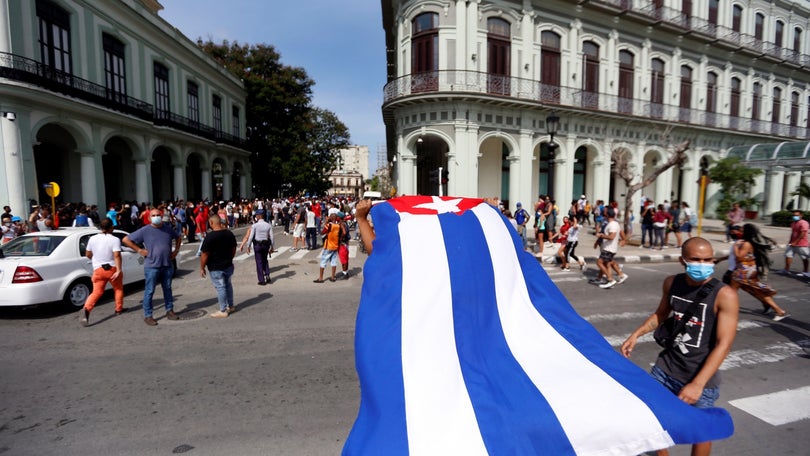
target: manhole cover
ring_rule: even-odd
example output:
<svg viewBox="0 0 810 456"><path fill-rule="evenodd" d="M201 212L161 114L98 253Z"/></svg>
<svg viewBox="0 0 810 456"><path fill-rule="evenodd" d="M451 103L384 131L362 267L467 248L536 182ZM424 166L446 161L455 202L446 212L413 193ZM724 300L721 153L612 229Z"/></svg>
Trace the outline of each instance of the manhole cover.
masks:
<svg viewBox="0 0 810 456"><path fill-rule="evenodd" d="M205 310L197 309L199 310L194 310L184 311L177 314L180 320L189 320L196 319L202 317L207 314Z"/></svg>

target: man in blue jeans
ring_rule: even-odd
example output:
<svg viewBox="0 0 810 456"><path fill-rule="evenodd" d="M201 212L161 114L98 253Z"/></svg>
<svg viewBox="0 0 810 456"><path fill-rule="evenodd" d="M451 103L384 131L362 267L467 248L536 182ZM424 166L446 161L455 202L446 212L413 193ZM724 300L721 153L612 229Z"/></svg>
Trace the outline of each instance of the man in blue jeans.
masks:
<svg viewBox="0 0 810 456"><path fill-rule="evenodd" d="M234 270L233 260L236 250L236 239L232 232L225 227L218 214L214 214L209 217L208 223L212 230L205 238L201 246L200 273L203 279L206 275L206 266L210 274L210 278L216 290L219 306L219 311L212 313L210 317L219 318L226 317L235 310L233 296L233 289L231 280Z"/></svg>
<svg viewBox="0 0 810 456"><path fill-rule="evenodd" d="M712 408L719 395L720 380L717 373L723 361L730 351L736 334L739 310L739 299L735 290L712 278L715 262L712 244L704 238L694 237L682 243L680 263L685 267L685 273L677 274L666 278L662 288L662 296L655 312L638 328L628 338L621 346L621 353L629 358L640 337L662 326L676 332L663 343L664 347L651 371L651 375L681 400L698 408ZM711 449L712 441L693 444L691 456L709 456ZM665 456L669 454L666 449L658 450L658 456ZM686 316L690 316L684 324L675 324Z"/></svg>
<svg viewBox="0 0 810 456"><path fill-rule="evenodd" d="M150 224L139 229L124 238L122 242L125 246L130 247L145 258L144 265L145 283L143 300L144 320L147 325L154 326L158 324L153 317L152 299L155 289L156 282L160 281L165 301L166 317L170 320L179 320L173 309L174 303L171 286L173 271L173 261L179 252L181 244L182 235L178 234L169 224L163 223L162 215L159 209L153 208L150 212ZM174 251L172 251L172 240L174 240ZM138 244L144 245L142 249Z"/></svg>

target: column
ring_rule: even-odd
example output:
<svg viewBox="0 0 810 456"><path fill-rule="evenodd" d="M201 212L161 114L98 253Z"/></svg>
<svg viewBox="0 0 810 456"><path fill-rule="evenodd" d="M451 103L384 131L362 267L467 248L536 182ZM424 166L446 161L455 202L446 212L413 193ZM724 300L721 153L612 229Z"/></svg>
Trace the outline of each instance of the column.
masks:
<svg viewBox="0 0 810 456"><path fill-rule="evenodd" d="M223 172L223 200L226 201L230 200L232 197L232 176L230 172Z"/></svg>
<svg viewBox="0 0 810 456"><path fill-rule="evenodd" d="M805 211L810 210L810 200L806 198L799 198L799 208ZM801 182L807 185L810 185L810 173L803 173L801 178Z"/></svg>
<svg viewBox="0 0 810 456"><path fill-rule="evenodd" d="M136 193L136 198L138 202L144 202L153 201L150 197L147 169L148 165L147 161L143 160L135 160L135 171Z"/></svg>
<svg viewBox="0 0 810 456"><path fill-rule="evenodd" d="M208 199L209 201L213 201L212 184L211 176L211 172L210 168L201 168L201 191L203 200Z"/></svg>
<svg viewBox="0 0 810 456"><path fill-rule="evenodd" d="M697 167L688 166L681 168L682 178L681 198L685 202L689 204L690 208L696 208L698 203L699 195L699 168Z"/></svg>
<svg viewBox="0 0 810 456"><path fill-rule="evenodd" d="M175 196L185 199L187 199L187 194L185 178L185 166L173 164L174 183L174 187L173 192Z"/></svg>
<svg viewBox="0 0 810 456"><path fill-rule="evenodd" d="M0 0L0 24L3 24L0 28L0 52L12 53L11 31L12 29L11 18L9 14L9 0ZM17 213L24 215L26 215L24 212L28 210L27 205L19 206L15 206L10 203L13 210ZM23 193L20 191L21 198Z"/></svg>
<svg viewBox="0 0 810 456"><path fill-rule="evenodd" d="M799 208L799 196L793 196L792 193L798 189L801 178L801 172L790 172L786 173L785 188L783 189L782 202L781 208L786 208L791 201L792 203L791 207L795 209Z"/></svg>
<svg viewBox="0 0 810 456"><path fill-rule="evenodd" d="M96 176L96 155L94 151L89 150L78 151L80 155L81 192L82 196L82 201L89 206L92 205L99 205L100 203L98 196L101 192L99 192Z"/></svg>
<svg viewBox="0 0 810 456"><path fill-rule="evenodd" d="M508 197L510 208L514 214L516 210L516 204L522 196L520 189L520 175L521 167L519 151L512 151L508 157L507 155L507 160L509 163L509 195Z"/></svg>
<svg viewBox="0 0 810 456"><path fill-rule="evenodd" d="M536 165L533 154L533 130L526 129L522 129L518 138L519 144L519 156L520 162L519 177L520 183L517 196L521 199L515 201L522 201L529 212L533 214L533 202L537 199L536 189L533 185L533 179L534 169ZM511 166L510 169L510 179L512 178L511 173Z"/></svg>
<svg viewBox="0 0 810 456"><path fill-rule="evenodd" d="M19 215L24 218L28 215L28 205L25 197L26 193L24 184L23 163L22 157L20 128L18 124L4 118L0 117L0 143L3 147L3 153L5 162L6 180L6 189L4 189L8 198L8 203L14 213ZM37 198L36 193L32 197ZM3 5L6 9L8 5Z"/></svg>
<svg viewBox="0 0 810 456"><path fill-rule="evenodd" d="M248 195L247 190L247 177L243 174L244 175L240 175L240 183L239 181L240 195L244 198L249 198L253 196L254 195Z"/></svg>
<svg viewBox="0 0 810 456"><path fill-rule="evenodd" d="M769 174L769 178L765 188L765 203L764 207L760 207L760 218L782 209L782 198L784 187L784 171L765 170Z"/></svg>
<svg viewBox="0 0 810 456"><path fill-rule="evenodd" d="M469 59L468 44L466 37L467 29L466 13L467 7L467 0L456 0L456 18L456 60L454 68L461 70L466 70L468 59Z"/></svg>
<svg viewBox="0 0 810 456"><path fill-rule="evenodd" d="M672 169L669 168L658 176L656 180L656 187L654 200L656 204L663 203L665 199L671 203L672 177Z"/></svg>
<svg viewBox="0 0 810 456"><path fill-rule="evenodd" d="M610 164L609 159L603 156L599 156L592 162L593 170L593 195L585 195L590 199L592 204L595 204L596 200L601 199L607 199L609 193L610 171Z"/></svg>

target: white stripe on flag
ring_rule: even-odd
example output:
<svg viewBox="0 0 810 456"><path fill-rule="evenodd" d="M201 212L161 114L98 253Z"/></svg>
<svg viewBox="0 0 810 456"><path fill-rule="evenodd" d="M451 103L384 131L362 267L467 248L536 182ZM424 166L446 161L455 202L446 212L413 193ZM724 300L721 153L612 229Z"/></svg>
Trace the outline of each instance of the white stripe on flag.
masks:
<svg viewBox="0 0 810 456"><path fill-rule="evenodd" d="M601 454L640 453L652 442L664 447L672 446L673 442L646 404L590 361L558 333L533 306L511 238L501 217L489 207L479 206L472 209L481 222L493 263L498 310L507 342L514 357L551 406L577 454ZM610 435L594 435L594 430L606 428L604 422L626 422L627 426L611 427ZM605 453L605 442L628 442L622 449L612 448L613 452ZM532 346L520 342L529 340L536 341ZM639 441L639 436L647 436L650 440Z"/></svg>
<svg viewBox="0 0 810 456"><path fill-rule="evenodd" d="M452 302L448 264L443 236L438 217L418 216L402 213L399 225L402 256L402 365L409 452L413 454L451 454L470 455L487 454L462 375L455 342ZM426 290L439 291L429 295Z"/></svg>

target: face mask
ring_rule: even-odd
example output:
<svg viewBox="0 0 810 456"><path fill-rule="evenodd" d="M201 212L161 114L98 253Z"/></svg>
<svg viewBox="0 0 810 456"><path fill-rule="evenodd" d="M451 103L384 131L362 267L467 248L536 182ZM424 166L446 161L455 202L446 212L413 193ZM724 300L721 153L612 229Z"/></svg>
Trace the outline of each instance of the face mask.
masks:
<svg viewBox="0 0 810 456"><path fill-rule="evenodd" d="M695 281L701 282L711 277L714 271L714 264L710 263L686 263L686 273L689 277Z"/></svg>
<svg viewBox="0 0 810 456"><path fill-rule="evenodd" d="M795 216L795 215L792 217L793 221L798 221L802 218L799 216Z"/></svg>
<svg viewBox="0 0 810 456"><path fill-rule="evenodd" d="M162 217L160 216L151 216L150 220L153 225L160 225L162 222Z"/></svg>

